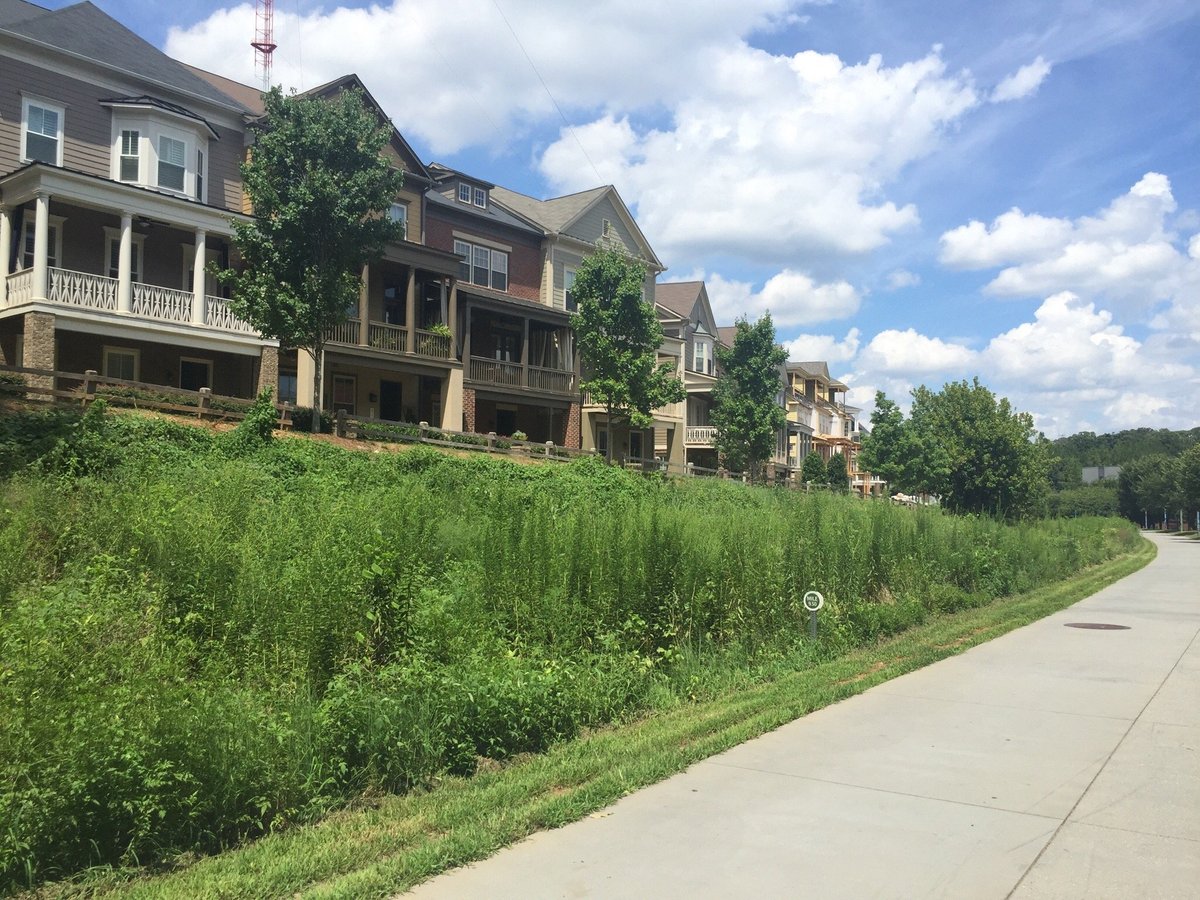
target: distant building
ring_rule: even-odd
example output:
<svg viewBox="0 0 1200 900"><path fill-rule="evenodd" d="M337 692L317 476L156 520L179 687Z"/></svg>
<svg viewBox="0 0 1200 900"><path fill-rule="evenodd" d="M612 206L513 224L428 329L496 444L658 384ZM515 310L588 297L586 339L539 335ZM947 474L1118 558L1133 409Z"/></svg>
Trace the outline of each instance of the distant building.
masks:
<svg viewBox="0 0 1200 900"><path fill-rule="evenodd" d="M1121 466L1108 465L1110 466L1094 466L1082 468L1082 482L1089 485L1100 481L1117 479L1121 471Z"/></svg>

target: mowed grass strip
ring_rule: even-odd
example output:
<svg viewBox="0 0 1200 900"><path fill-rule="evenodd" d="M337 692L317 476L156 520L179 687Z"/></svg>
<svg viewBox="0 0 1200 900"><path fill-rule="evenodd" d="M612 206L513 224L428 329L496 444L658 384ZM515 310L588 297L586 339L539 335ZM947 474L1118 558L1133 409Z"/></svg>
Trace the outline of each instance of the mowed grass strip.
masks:
<svg viewBox="0 0 1200 900"><path fill-rule="evenodd" d="M1065 608L1147 565L1156 553L1150 542L1143 542L1133 553L1090 569L1062 583L941 618L845 656L704 702L685 704L620 726L603 729L470 778L445 778L432 790L382 798L369 808L339 812L314 825L282 832L169 874L122 882L111 874L73 884L47 885L36 896L50 897L119 895L136 898L369 898L398 893L445 870L480 859L540 829L558 827L606 807L628 793L661 780L693 764L822 707L857 694L887 680L958 653Z"/></svg>

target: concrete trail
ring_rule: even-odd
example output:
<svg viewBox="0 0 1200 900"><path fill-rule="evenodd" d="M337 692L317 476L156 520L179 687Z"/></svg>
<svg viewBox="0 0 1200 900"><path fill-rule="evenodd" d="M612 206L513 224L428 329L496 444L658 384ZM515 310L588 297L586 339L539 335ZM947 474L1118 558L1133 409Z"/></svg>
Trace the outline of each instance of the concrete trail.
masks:
<svg viewBox="0 0 1200 900"><path fill-rule="evenodd" d="M420 898L693 898L758 897L870 898L1200 898L1200 542L1154 535L1159 557L1144 569L1062 612L781 727L628 797L589 819L531 837L484 862L441 875L404 896ZM1127 625L1127 631L1064 627L1068 622Z"/></svg>

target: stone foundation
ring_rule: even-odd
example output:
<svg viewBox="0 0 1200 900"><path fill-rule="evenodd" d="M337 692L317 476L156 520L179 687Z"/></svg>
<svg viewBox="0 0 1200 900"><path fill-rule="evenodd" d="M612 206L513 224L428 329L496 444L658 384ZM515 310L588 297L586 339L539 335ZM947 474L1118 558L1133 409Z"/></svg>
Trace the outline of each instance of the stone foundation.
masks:
<svg viewBox="0 0 1200 900"><path fill-rule="evenodd" d="M464 388L462 392L462 403L464 426L464 430L470 433L476 431L476 393L474 389L470 389Z"/></svg>
<svg viewBox="0 0 1200 900"><path fill-rule="evenodd" d="M24 317L23 367L47 370L54 370L56 362L55 341L55 315L41 312L29 312ZM51 376L40 376L26 375L28 386L51 390L55 389L55 379ZM52 396L29 394L31 400L51 400Z"/></svg>
<svg viewBox="0 0 1200 900"><path fill-rule="evenodd" d="M273 398L278 401L279 375L279 352L277 348L264 346L261 351L258 373L258 382L255 394L259 394L267 387L271 388Z"/></svg>
<svg viewBox="0 0 1200 900"><path fill-rule="evenodd" d="M569 449L581 449L582 443L581 404L577 402L571 404L568 409L566 423L565 447Z"/></svg>

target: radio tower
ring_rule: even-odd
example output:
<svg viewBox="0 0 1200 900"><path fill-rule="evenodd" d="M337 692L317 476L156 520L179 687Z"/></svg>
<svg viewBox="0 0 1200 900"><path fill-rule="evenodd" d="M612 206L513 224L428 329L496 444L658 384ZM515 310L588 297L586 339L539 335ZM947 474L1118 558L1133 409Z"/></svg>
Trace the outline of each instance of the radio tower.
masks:
<svg viewBox="0 0 1200 900"><path fill-rule="evenodd" d="M273 0L257 0L255 39L250 45L255 49L256 73L261 80L264 93L270 90L272 54L277 45L273 42Z"/></svg>

